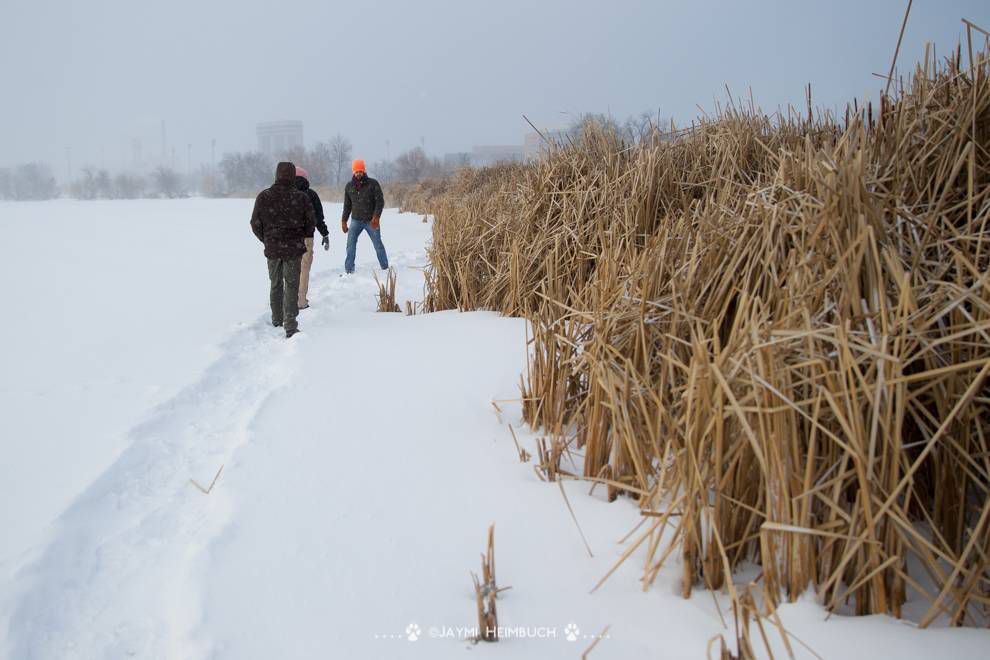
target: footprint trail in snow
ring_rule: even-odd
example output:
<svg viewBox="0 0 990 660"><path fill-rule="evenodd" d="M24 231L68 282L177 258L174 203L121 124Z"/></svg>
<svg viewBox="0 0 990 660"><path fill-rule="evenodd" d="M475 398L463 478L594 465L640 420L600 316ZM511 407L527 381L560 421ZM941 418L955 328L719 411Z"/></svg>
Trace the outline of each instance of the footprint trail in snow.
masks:
<svg viewBox="0 0 990 660"><path fill-rule="evenodd" d="M56 535L39 560L20 575L20 597L10 620L11 658L48 658L193 657L202 653L188 637L200 617L202 565L211 542L221 533L230 516L230 501L222 486L224 478L237 469L237 450L250 440L251 423L272 393L289 383L296 369L300 344L309 341L306 330L328 322L337 308L373 308L372 275L362 272L349 278L339 278L333 270L313 274L311 297L315 304L299 316L303 332L289 340L264 317L236 332L221 347L221 357L194 383L157 408L132 433L128 449L60 518ZM191 484L191 479L208 486L220 466L227 465L216 486L207 497ZM135 616L122 618L120 612L133 612Z"/></svg>

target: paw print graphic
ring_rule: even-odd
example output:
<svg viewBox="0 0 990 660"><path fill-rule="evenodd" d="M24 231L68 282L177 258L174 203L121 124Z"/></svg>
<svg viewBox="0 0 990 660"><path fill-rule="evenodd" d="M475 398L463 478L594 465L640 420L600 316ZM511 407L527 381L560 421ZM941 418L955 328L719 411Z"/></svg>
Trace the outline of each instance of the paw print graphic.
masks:
<svg viewBox="0 0 990 660"><path fill-rule="evenodd" d="M406 635L408 640L413 642L418 640L421 634L421 630L419 626L414 622L408 625L405 630Z"/></svg>
<svg viewBox="0 0 990 660"><path fill-rule="evenodd" d="M577 640L580 632L578 626L574 623L568 623L564 630L564 633L566 638L569 642L573 642Z"/></svg>

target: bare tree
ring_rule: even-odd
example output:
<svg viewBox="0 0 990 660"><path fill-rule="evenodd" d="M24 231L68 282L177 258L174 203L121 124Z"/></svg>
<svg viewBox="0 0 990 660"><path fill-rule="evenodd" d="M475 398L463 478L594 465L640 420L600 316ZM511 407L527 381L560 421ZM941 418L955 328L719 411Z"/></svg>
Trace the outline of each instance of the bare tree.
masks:
<svg viewBox="0 0 990 660"><path fill-rule="evenodd" d="M655 115L643 110L639 115L627 118L622 127L626 138L631 141L637 143L641 143L647 140L656 138L658 133L663 130L663 121L659 114Z"/></svg>
<svg viewBox="0 0 990 660"><path fill-rule="evenodd" d="M352 145L345 137L338 133L330 140L329 144L330 158L335 176L334 183L339 184L346 169L347 163L352 159Z"/></svg>
<svg viewBox="0 0 990 660"><path fill-rule="evenodd" d="M586 113L579 116L575 119L567 130L567 133L571 140L580 140L586 133L599 130L609 135L620 137L624 136L623 129L615 119L609 115L598 113Z"/></svg>
<svg viewBox="0 0 990 660"><path fill-rule="evenodd" d="M13 178L11 170L7 168L0 168L0 199L13 199Z"/></svg>
<svg viewBox="0 0 990 660"><path fill-rule="evenodd" d="M310 183L314 185L325 185L337 183L334 177L336 169L329 143L321 142L314 145L308 156L307 168L311 178Z"/></svg>
<svg viewBox="0 0 990 660"><path fill-rule="evenodd" d="M95 184L97 197L105 199L112 197L112 184L109 172L105 169L100 169L97 173L95 179Z"/></svg>
<svg viewBox="0 0 990 660"><path fill-rule="evenodd" d="M225 154L221 160L219 166L226 184L227 193L254 194L271 184L274 169L270 158L260 152L249 152L245 153L236 152Z"/></svg>
<svg viewBox="0 0 990 660"><path fill-rule="evenodd" d="M225 188L223 184L223 178L218 169L204 164L199 170L197 187L199 191L203 196L212 198L221 197L225 194Z"/></svg>
<svg viewBox="0 0 990 660"><path fill-rule="evenodd" d="M426 177L434 169L434 165L427 156L424 150L420 147L416 147L398 156L395 163L396 169L396 174L399 181L414 183Z"/></svg>
<svg viewBox="0 0 990 660"><path fill-rule="evenodd" d="M85 166L82 170L82 177L70 185L70 191L75 198L85 200L91 200L97 198L98 194L97 177L97 169L92 166Z"/></svg>
<svg viewBox="0 0 990 660"><path fill-rule="evenodd" d="M394 161L384 160L373 162L372 169L376 178L381 182L386 184L392 182L395 176L395 166L393 162Z"/></svg>
<svg viewBox="0 0 990 660"><path fill-rule="evenodd" d="M146 184L142 177L135 175L131 175L124 173L119 173L113 179L111 196L115 199L135 199L139 198L143 195Z"/></svg>
<svg viewBox="0 0 990 660"><path fill-rule="evenodd" d="M284 153L284 160L286 160L302 167L306 168L306 163L308 159L308 155L306 149L301 146L293 146Z"/></svg>
<svg viewBox="0 0 990 660"><path fill-rule="evenodd" d="M157 189L162 197L173 198L180 197L185 195L182 184L181 178L177 172L164 166L159 166L152 174Z"/></svg>
<svg viewBox="0 0 990 660"><path fill-rule="evenodd" d="M42 200L55 198L58 192L57 185L49 167L42 163L26 163L17 166L12 174L11 191L14 199L23 200Z"/></svg>

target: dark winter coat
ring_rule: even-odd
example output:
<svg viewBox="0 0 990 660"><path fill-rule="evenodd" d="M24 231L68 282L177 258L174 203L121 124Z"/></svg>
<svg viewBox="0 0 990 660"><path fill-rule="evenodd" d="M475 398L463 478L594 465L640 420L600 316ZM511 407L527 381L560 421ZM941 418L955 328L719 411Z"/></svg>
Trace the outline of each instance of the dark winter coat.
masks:
<svg viewBox="0 0 990 660"><path fill-rule="evenodd" d="M277 167L275 182L271 187L261 192L257 197L251 219L251 228L256 237L264 243L264 255L271 259L283 259L301 257L306 251L304 239L312 236L315 226L315 212L308 196L295 188L295 166L289 162L280 162Z"/></svg>
<svg viewBox="0 0 990 660"><path fill-rule="evenodd" d="M308 196L313 206L316 221L315 226L319 233L324 237L328 236L329 232L324 219L325 218L321 200L318 194L310 186L308 180L304 177L297 175L295 179L296 188ZM309 237L313 237L313 232L310 232Z"/></svg>
<svg viewBox="0 0 990 660"><path fill-rule="evenodd" d="M347 183L345 189L342 220L346 222L353 213L354 219L366 222L370 221L373 217L380 217L384 207L384 199L381 187L377 180L366 177L359 190L353 180Z"/></svg>

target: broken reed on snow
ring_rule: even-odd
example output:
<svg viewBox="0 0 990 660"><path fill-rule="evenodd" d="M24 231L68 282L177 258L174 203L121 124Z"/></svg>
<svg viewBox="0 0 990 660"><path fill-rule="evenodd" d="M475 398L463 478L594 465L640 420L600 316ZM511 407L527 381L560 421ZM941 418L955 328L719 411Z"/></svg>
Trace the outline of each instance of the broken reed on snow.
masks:
<svg viewBox="0 0 990 660"><path fill-rule="evenodd" d="M958 51L943 64L928 56L896 98L885 98L880 108L851 106L843 119L811 112L773 118L735 104L675 135L657 133L634 145L596 128L537 163L465 172L448 182L406 192L405 205L435 215L425 310L489 309L531 320L528 374L523 385L524 417L556 442L552 456L583 452L583 477L638 500L644 517L642 532L623 557L645 549L644 589L654 582L663 563L676 549L683 559L683 595L699 584L737 594L729 576L745 560L758 562L767 593L793 599L812 586L829 610L850 604L854 612L901 615L906 596L915 591L931 603L922 626L943 613L951 623L983 625L990 619L990 237L990 65L985 52L967 65Z"/></svg>

